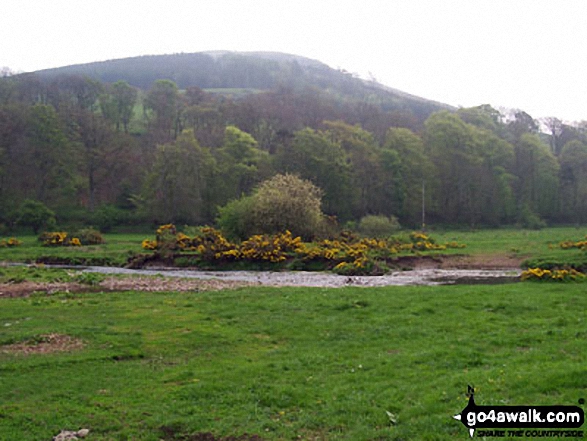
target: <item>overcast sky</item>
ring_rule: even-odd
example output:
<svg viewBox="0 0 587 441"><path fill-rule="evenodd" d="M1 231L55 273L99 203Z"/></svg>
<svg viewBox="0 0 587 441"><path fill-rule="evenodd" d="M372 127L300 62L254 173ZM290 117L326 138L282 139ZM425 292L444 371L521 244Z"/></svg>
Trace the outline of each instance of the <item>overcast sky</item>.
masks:
<svg viewBox="0 0 587 441"><path fill-rule="evenodd" d="M2 0L0 11L0 65L19 71L30 71L73 64L142 55L214 50L277 51L309 57L368 78L370 74L383 84L423 97L458 106L492 105L519 108L536 117L555 116L568 121L587 120L587 0L296 0L285 1L269 0Z"/></svg>

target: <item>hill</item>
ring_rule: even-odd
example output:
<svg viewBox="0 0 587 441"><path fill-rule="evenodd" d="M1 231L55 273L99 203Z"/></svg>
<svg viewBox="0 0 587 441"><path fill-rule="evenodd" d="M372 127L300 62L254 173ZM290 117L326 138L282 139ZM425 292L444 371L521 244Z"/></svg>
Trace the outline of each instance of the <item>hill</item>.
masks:
<svg viewBox="0 0 587 441"><path fill-rule="evenodd" d="M209 52L143 56L68 66L59 68L49 69L36 72L39 77L48 80L61 75L85 75L103 82L112 82L123 80L138 88L147 89L158 79L168 79L174 81L180 89L196 86L205 89L239 89L268 90L283 87L298 89L312 86L343 100L361 101L381 106L383 111L398 111L410 113L422 121L432 113L442 109L450 109L448 105L428 100L370 81L360 79L347 72L331 68L322 62L295 55L273 52L241 52L215 51Z"/></svg>

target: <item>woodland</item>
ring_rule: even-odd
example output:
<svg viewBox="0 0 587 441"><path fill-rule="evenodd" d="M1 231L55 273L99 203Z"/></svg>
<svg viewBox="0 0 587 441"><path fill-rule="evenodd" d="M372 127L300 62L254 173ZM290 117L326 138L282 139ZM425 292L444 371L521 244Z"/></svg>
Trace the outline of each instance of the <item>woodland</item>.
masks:
<svg viewBox="0 0 587 441"><path fill-rule="evenodd" d="M587 223L587 124L566 124L556 118L536 120L520 109L504 114L488 105L458 109L409 96L348 74L297 60L276 60L236 57L230 65L223 57L217 58L213 73L182 68L174 73L144 67L145 63L171 69L170 59L137 58L132 71L102 70L111 76L99 75L97 67L11 75L0 78L0 228L7 231L27 225L22 214L22 204L35 201L54 213L59 225L92 225L104 231L117 227L170 223L190 225L215 224L221 206L250 194L258 185L279 173L289 173L310 181L321 190L323 212L341 226L369 215L395 216L403 227L418 227L422 223L460 227L491 227L510 225L537 228L547 225Z"/></svg>

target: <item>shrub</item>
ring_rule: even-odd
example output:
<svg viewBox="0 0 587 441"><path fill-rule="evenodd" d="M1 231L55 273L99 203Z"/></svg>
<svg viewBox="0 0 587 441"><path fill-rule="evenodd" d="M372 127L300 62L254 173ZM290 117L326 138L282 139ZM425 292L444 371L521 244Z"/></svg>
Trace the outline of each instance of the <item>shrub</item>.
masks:
<svg viewBox="0 0 587 441"><path fill-rule="evenodd" d="M56 223L55 217L55 213L41 202L34 200L30 200L26 199L22 204L19 210L17 223L22 226L27 226L32 228L35 235L43 228L48 229L54 228Z"/></svg>
<svg viewBox="0 0 587 441"><path fill-rule="evenodd" d="M244 196L239 199L233 200L229 202L223 207L219 207L219 215L217 219L217 225L229 238L244 240L254 233L253 211L254 199L252 196Z"/></svg>
<svg viewBox="0 0 587 441"><path fill-rule="evenodd" d="M587 276L585 274L573 269L554 269L530 268L522 272L521 277L521 281L534 281L557 282L566 282L583 281L587 280Z"/></svg>
<svg viewBox="0 0 587 441"><path fill-rule="evenodd" d="M81 241L76 237L69 237L67 232L44 232L38 239L43 242L42 246L82 246Z"/></svg>
<svg viewBox="0 0 587 441"><path fill-rule="evenodd" d="M571 240L564 241L559 244L560 248L565 249L570 249L575 248L579 249L583 251L587 251L587 235L586 238L582 240L576 241L569 241Z"/></svg>
<svg viewBox="0 0 587 441"><path fill-rule="evenodd" d="M521 210L518 217L518 224L522 227L530 229L539 230L547 226L546 222L543 220L526 205L524 205Z"/></svg>
<svg viewBox="0 0 587 441"><path fill-rule="evenodd" d="M22 241L19 240L13 237L12 237L7 240L5 239L0 240L0 248L7 247L14 247L22 245Z"/></svg>
<svg viewBox="0 0 587 441"><path fill-rule="evenodd" d="M98 230L91 228L85 228L77 231L74 235L77 239L78 238L82 245L96 245L103 244L105 241L102 235Z"/></svg>
<svg viewBox="0 0 587 441"><path fill-rule="evenodd" d="M366 215L360 221L358 227L359 232L366 237L373 237L378 238L383 237L387 237L398 231L401 227L396 217L392 216L388 217L383 215Z"/></svg>
<svg viewBox="0 0 587 441"><path fill-rule="evenodd" d="M277 233L287 230L291 231L293 235L299 235L307 239L314 237L323 219L323 214L321 210L321 203L322 191L311 182L290 174L277 175L261 184L257 189L254 195L253 218L255 227L264 233Z"/></svg>
<svg viewBox="0 0 587 441"><path fill-rule="evenodd" d="M321 210L321 203L322 191L311 182L289 174L283 175L279 174L259 185L251 196L247 196L232 202L220 209L219 225L227 235L243 239L252 234L275 234L288 230L294 235L310 239L318 235L324 221L324 216Z"/></svg>
<svg viewBox="0 0 587 441"><path fill-rule="evenodd" d="M128 211L118 208L112 205L103 205L96 210L92 215L92 220L93 224L97 226L101 231L108 232L114 227L123 224L128 218Z"/></svg>

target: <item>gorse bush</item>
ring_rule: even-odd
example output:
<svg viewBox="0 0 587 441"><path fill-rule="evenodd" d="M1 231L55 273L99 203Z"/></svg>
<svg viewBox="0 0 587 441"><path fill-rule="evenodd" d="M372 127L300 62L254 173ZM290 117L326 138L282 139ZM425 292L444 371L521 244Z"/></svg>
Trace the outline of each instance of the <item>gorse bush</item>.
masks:
<svg viewBox="0 0 587 441"><path fill-rule="evenodd" d="M16 247L22 245L22 241L21 241L16 238L12 237L8 239L4 239L0 240L0 248L9 247Z"/></svg>
<svg viewBox="0 0 587 441"><path fill-rule="evenodd" d="M582 240L576 241L569 241L571 240L564 241L559 244L560 248L565 249L571 249L575 248L583 251L587 251L587 235L586 238Z"/></svg>
<svg viewBox="0 0 587 441"><path fill-rule="evenodd" d="M52 247L61 246L81 246L82 244L79 238L75 237L69 237L67 232L45 232L39 237L39 241L41 241L43 246L48 246Z"/></svg>
<svg viewBox="0 0 587 441"><path fill-rule="evenodd" d="M461 248L466 245L456 243L446 244L436 244L433 239L423 233L413 232L408 237L383 239L371 238L358 238L354 233L342 232L336 239L325 239L315 242L305 243L300 236L295 236L288 230L282 233L274 234L254 235L239 244L231 242L220 231L210 227L199 228L197 236L191 237L181 232L177 233L174 226L170 224L157 229L157 240L144 239L143 249L154 250L163 257L171 257L170 251L175 249L177 257L182 251L194 252L198 259L210 263L225 263L238 261L275 263L296 261L302 268L312 266L324 269L331 269L338 273L347 275L372 274L384 274L388 269L387 263L393 261L399 254L443 250L449 247Z"/></svg>
<svg viewBox="0 0 587 441"><path fill-rule="evenodd" d="M522 272L521 277L521 281L531 281L554 282L568 282L587 281L587 277L585 274L573 269L554 269L530 268Z"/></svg>

